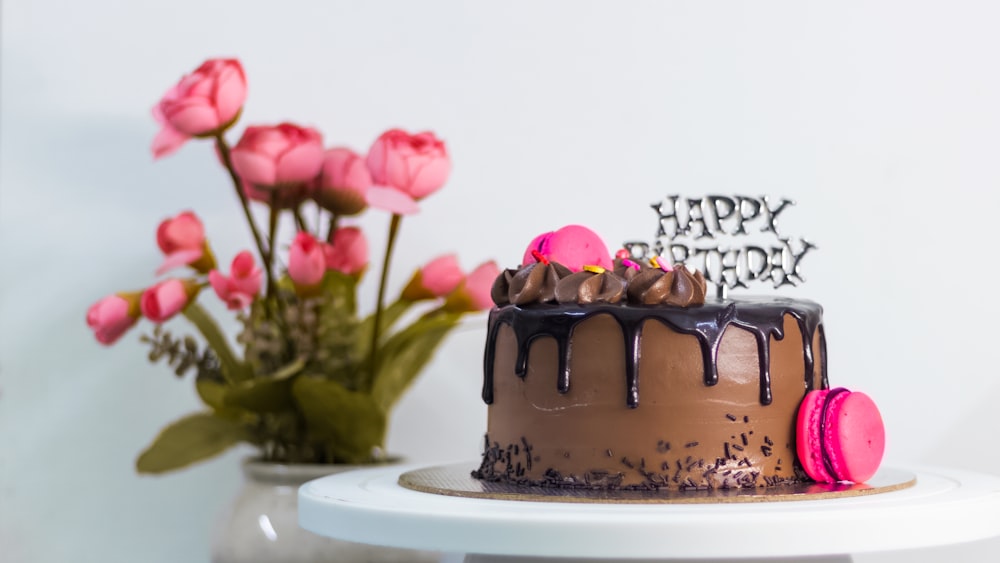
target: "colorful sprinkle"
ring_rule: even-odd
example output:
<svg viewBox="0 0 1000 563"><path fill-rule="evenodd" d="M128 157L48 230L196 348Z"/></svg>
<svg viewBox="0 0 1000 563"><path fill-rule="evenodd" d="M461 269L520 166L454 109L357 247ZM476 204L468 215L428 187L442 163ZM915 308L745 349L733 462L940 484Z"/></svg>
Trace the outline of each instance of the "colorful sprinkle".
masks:
<svg viewBox="0 0 1000 563"><path fill-rule="evenodd" d="M654 268L658 268L665 272L673 271L669 264L664 260L659 257L655 256L650 259L650 263Z"/></svg>
<svg viewBox="0 0 1000 563"><path fill-rule="evenodd" d="M605 268L597 265L584 265L583 270L597 274L601 274L606 272Z"/></svg>
<svg viewBox="0 0 1000 563"><path fill-rule="evenodd" d="M637 271L641 271L641 265L629 259L622 259L622 264L626 267L632 268L636 270Z"/></svg>
<svg viewBox="0 0 1000 563"><path fill-rule="evenodd" d="M537 250L532 250L531 253L532 257L534 257L536 261L549 266L549 260Z"/></svg>
<svg viewBox="0 0 1000 563"><path fill-rule="evenodd" d="M616 252L615 257L619 259L626 259L630 257L631 255L629 251L623 248L621 249L620 249Z"/></svg>

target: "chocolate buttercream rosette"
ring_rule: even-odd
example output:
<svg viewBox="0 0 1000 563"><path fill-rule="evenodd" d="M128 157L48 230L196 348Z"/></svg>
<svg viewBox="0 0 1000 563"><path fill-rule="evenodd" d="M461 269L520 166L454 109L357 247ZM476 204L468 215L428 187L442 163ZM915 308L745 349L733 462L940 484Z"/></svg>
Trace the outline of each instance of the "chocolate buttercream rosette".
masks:
<svg viewBox="0 0 1000 563"><path fill-rule="evenodd" d="M697 306L704 304L707 290L707 283L702 273L696 269L693 273L682 264L677 264L671 269L665 269L658 267L646 268L639 272L629 281L627 291L628 302L633 304L650 305L669 305L683 307Z"/></svg>
<svg viewBox="0 0 1000 563"><path fill-rule="evenodd" d="M627 258L618 257L613 260L613 272L618 276L626 280L627 282L630 281L644 269L640 263Z"/></svg>
<svg viewBox="0 0 1000 563"><path fill-rule="evenodd" d="M596 303L604 303L615 304L623 300L626 294L627 283L625 279L611 271L595 265L586 265L580 272L576 272L560 280L555 289L555 296L557 303L566 304L574 303L582 305Z"/></svg>
<svg viewBox="0 0 1000 563"><path fill-rule="evenodd" d="M517 270L505 270L495 281L490 295L498 306L509 304L520 305L535 303L551 303L556 301L556 287L561 279L569 276L573 273L564 266L555 262L548 261L530 263Z"/></svg>

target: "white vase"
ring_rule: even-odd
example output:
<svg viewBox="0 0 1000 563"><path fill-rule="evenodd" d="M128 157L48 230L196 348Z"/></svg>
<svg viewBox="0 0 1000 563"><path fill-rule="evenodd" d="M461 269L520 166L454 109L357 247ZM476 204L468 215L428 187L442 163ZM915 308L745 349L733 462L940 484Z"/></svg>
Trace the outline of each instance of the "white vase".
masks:
<svg viewBox="0 0 1000 563"><path fill-rule="evenodd" d="M297 501L298 487L308 481L336 473L372 466L355 465L284 464L248 460L243 464L244 486L221 516L216 527L212 544L212 563L279 563L372 562L438 562L441 555L436 553L366 545L331 539L311 533L298 526Z"/></svg>

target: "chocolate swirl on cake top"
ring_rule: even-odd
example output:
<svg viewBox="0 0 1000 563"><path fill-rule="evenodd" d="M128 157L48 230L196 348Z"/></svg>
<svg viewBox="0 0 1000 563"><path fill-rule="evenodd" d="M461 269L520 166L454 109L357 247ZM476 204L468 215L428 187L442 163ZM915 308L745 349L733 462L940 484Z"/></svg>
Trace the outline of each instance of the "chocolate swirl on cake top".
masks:
<svg viewBox="0 0 1000 563"><path fill-rule="evenodd" d="M559 281L555 293L556 301L561 304L575 303L580 304L606 303L613 304L620 302L626 295L626 281L612 271L596 266L585 266L584 270L572 274Z"/></svg>
<svg viewBox="0 0 1000 563"><path fill-rule="evenodd" d="M683 307L703 305L705 301L707 285L705 278L700 271L691 272L684 266L679 264L670 270L664 270L658 267L644 269L636 274L629 282L627 292L629 302L634 304L653 305L669 305Z"/></svg>

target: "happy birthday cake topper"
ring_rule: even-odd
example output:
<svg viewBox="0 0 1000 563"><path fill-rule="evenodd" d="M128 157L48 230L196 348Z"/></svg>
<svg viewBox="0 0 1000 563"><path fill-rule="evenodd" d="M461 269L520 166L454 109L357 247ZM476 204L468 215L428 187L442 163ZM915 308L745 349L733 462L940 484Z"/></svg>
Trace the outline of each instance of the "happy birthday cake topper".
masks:
<svg viewBox="0 0 1000 563"><path fill-rule="evenodd" d="M748 288L751 281L771 282L775 288L787 285L795 286L805 281L800 271L800 264L805 255L816 246L801 237L796 239L783 236L778 229L778 217L795 202L783 197L776 202L765 196L755 197L710 195L699 198L684 198L678 195L671 195L650 205L657 215L657 235L654 243L633 241L625 242L624 246L633 260L667 257L672 263L684 263L689 269L701 271L707 281L716 286L718 298L725 298L729 288ZM760 242L753 239L773 235L773 240Z"/></svg>

